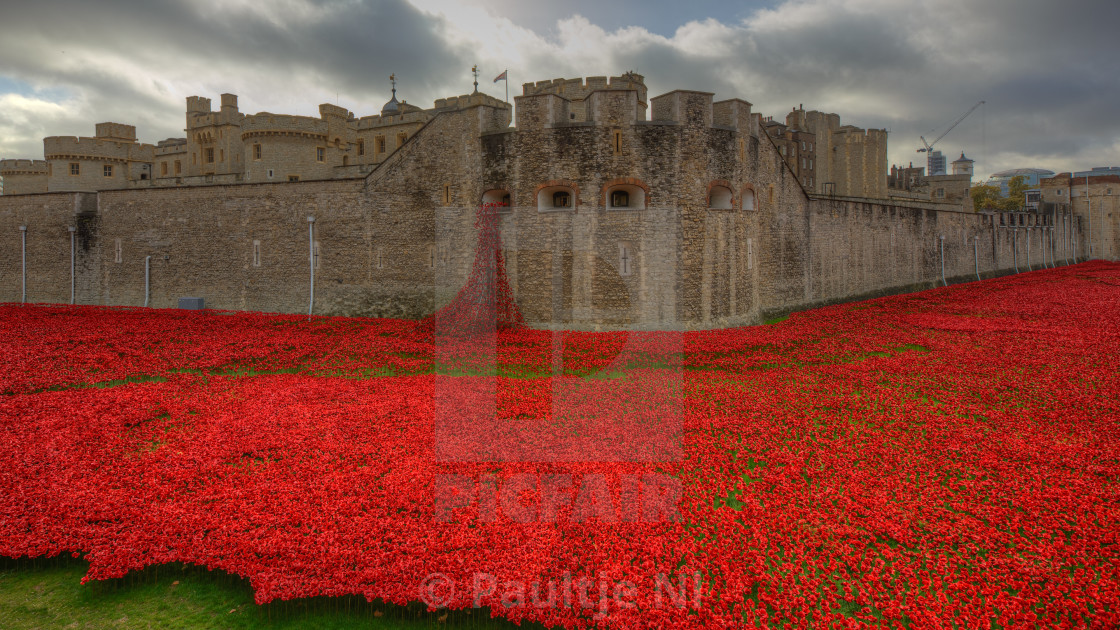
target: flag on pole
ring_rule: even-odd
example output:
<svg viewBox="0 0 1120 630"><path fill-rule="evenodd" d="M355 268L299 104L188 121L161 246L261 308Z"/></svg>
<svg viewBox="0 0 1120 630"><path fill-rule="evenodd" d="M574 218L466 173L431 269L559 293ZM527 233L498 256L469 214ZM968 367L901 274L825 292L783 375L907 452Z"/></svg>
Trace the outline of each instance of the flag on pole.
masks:
<svg viewBox="0 0 1120 630"><path fill-rule="evenodd" d="M501 74L496 77L493 82L499 82L497 81L507 80L507 76L508 70L504 70Z"/></svg>

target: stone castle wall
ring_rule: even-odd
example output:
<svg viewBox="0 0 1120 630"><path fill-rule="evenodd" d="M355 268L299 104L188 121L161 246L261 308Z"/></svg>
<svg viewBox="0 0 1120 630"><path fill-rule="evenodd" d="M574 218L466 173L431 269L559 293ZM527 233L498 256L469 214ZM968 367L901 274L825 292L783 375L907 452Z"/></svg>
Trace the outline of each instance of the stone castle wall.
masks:
<svg viewBox="0 0 1120 630"><path fill-rule="evenodd" d="M944 278L954 282L1037 267L1051 238L1059 260L1086 253L1082 220L1058 214L1053 226L1010 224L1006 217L943 210L944 204L899 203L855 197L807 195L745 101L713 102L710 92L675 91L651 99L652 120L644 120L635 92L600 88L587 94L585 121L572 121L569 100L548 90L518 97L517 126L509 127L509 107L479 100L436 111L407 141L359 177L318 181L235 183L241 174L188 177L191 187L155 182L148 188L0 196L0 302L23 299L22 226L27 226L27 301L68 303L70 296L70 229L75 228L75 298L79 304L143 305L145 264L150 264L150 306L175 307L180 296L201 296L211 308L306 313L311 299L311 266L315 266L314 314L417 318L448 302L468 278L475 253L475 210L481 201L510 199L500 221L511 289L527 320L537 326L563 328L710 328L757 322L778 313L850 299L936 286ZM615 192L625 192L629 205L617 206Z"/></svg>

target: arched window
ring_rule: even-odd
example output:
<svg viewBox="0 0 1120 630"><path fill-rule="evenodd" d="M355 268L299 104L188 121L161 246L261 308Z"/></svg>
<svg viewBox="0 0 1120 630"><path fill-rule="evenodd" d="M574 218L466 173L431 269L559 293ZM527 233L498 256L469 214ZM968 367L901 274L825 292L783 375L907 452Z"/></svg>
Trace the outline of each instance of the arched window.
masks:
<svg viewBox="0 0 1120 630"><path fill-rule="evenodd" d="M579 202L578 189L574 183L563 180L552 180L539 186L536 191L536 199L538 211L542 212L574 210Z"/></svg>
<svg viewBox="0 0 1120 630"><path fill-rule="evenodd" d="M742 197L742 206L743 210L755 210L755 194L753 189L748 188L744 190Z"/></svg>
<svg viewBox="0 0 1120 630"><path fill-rule="evenodd" d="M484 192L482 199L482 204L498 204L508 208L511 204L511 197L508 191L501 189L492 189Z"/></svg>
<svg viewBox="0 0 1120 630"><path fill-rule="evenodd" d="M646 188L638 180L631 178L623 178L607 182L604 186L602 200L606 209L642 210L646 207L647 199Z"/></svg>
<svg viewBox="0 0 1120 630"><path fill-rule="evenodd" d="M731 189L724 186L712 186L709 192L709 196L708 205L710 209L719 210L728 210L733 209L733 197Z"/></svg>

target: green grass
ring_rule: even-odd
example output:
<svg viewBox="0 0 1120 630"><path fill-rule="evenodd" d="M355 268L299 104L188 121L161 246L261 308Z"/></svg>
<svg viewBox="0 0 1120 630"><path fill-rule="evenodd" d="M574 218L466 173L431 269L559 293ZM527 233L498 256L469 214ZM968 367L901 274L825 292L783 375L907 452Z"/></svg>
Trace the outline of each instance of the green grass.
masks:
<svg viewBox="0 0 1120 630"><path fill-rule="evenodd" d="M361 597L304 599L257 606L247 581L220 572L176 564L149 568L120 579L79 584L89 565L83 561L66 557L51 559L0 559L0 625L7 630L62 628L181 629L210 628L255 629L443 628L504 629L516 627L513 623L490 619L488 609L428 612L423 605L395 606L376 601L369 604ZM542 628L536 625L524 624L520 628Z"/></svg>

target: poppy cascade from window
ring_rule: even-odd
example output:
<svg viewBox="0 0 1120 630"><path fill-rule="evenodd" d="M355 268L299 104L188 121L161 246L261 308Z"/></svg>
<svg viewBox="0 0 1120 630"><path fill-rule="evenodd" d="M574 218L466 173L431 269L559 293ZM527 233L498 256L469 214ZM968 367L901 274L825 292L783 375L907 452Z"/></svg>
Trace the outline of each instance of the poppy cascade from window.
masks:
<svg viewBox="0 0 1120 630"><path fill-rule="evenodd" d="M499 208L506 207L506 203L483 203L478 206L475 225L478 230L478 241L470 277L467 282L447 306L421 321L420 328L427 330L438 329L441 334L457 334L470 335L481 331L525 328L524 319L513 297L506 273L499 228Z"/></svg>

